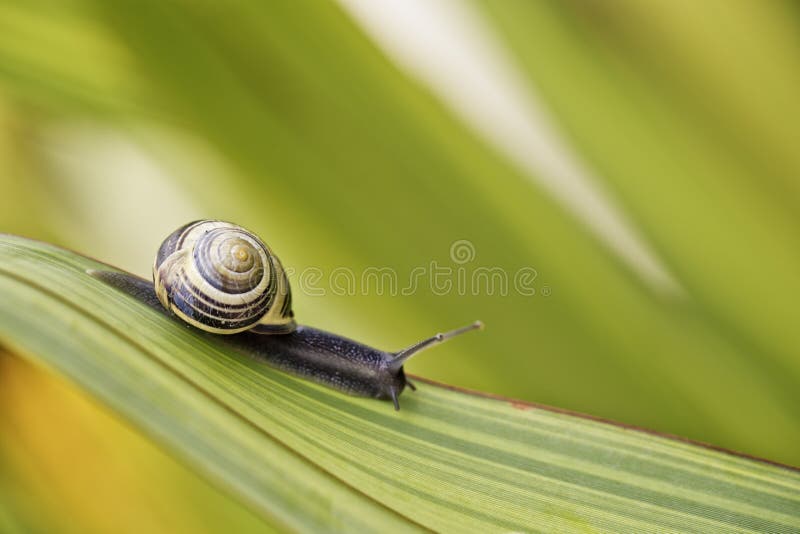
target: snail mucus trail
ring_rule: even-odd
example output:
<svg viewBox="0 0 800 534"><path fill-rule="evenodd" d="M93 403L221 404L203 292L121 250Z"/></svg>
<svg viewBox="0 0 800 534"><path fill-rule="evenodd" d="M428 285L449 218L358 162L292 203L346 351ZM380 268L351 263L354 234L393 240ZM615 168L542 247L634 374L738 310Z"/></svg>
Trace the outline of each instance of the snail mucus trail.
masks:
<svg viewBox="0 0 800 534"><path fill-rule="evenodd" d="M225 221L206 220L188 223L168 236L159 248L154 267L154 283L126 273L111 271L88 271L92 276L158 310L203 331L230 346L284 371L352 395L392 400L395 410L399 410L398 398L406 386L416 389L405 376L403 365L410 357L424 349L483 326L479 321L449 332L437 334L397 352L382 351L331 332L296 324L292 310L289 282L277 256L253 233Z"/></svg>

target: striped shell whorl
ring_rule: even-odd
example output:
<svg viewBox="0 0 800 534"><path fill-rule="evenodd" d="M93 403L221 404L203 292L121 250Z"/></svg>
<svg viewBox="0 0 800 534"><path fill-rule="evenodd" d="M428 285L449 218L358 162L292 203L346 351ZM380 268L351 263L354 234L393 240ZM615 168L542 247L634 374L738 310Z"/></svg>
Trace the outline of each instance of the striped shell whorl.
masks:
<svg viewBox="0 0 800 534"><path fill-rule="evenodd" d="M158 252L153 271L156 293L161 303L191 325L213 333L233 334L259 325L261 331L272 333L289 333L296 327L291 308L291 298L288 280L279 260L257 236L241 227L223 221L205 220L190 223L178 229L165 239Z"/></svg>

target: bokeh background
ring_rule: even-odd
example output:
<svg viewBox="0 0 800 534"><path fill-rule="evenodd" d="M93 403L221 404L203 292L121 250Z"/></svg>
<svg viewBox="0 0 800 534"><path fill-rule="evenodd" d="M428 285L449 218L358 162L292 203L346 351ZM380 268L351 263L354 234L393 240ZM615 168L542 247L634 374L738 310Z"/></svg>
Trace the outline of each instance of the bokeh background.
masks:
<svg viewBox="0 0 800 534"><path fill-rule="evenodd" d="M800 10L795 2L771 0L573 1L362 0L277 2L178 0L0 0L0 230L54 242L146 277L162 237L187 220L212 217L238 221L261 235L294 271L389 267L403 277L432 261L455 268L449 249L456 240L469 240L476 256L464 268L536 269L535 295L439 292L424 284L411 295L314 295L294 289L298 319L391 350L427 335L480 318L488 328L410 362L410 372L446 383L558 406L708 442L795 465L800 464L800 98ZM270 528L241 504L211 486L68 384L12 354L1 353L0 369L0 530L88 532L250 531Z"/></svg>

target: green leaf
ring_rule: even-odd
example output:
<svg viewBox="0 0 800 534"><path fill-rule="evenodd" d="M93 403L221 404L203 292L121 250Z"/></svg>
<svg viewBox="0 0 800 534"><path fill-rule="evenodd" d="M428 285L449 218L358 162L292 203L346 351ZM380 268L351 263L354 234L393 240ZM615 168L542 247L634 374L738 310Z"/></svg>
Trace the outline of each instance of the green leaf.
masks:
<svg viewBox="0 0 800 534"><path fill-rule="evenodd" d="M273 520L293 530L387 531L440 530L481 531L557 530L562 531L797 531L800 527L800 472L794 469L557 410L478 395L426 383L402 398L403 409L396 414L389 403L346 396L277 371L211 336L202 335L136 299L86 274L87 269L107 269L102 263L44 244L12 236L1 236L0 249L0 341L67 376L181 458Z"/></svg>

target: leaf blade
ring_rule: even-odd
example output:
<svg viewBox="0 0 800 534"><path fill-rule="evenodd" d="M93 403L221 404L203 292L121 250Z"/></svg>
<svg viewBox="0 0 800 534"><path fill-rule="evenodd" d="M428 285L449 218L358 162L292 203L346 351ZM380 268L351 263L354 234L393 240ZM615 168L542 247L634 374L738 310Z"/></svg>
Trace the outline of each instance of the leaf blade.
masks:
<svg viewBox="0 0 800 534"><path fill-rule="evenodd" d="M417 393L405 395L398 415L385 403L349 397L271 369L209 337L203 337L157 311L85 274L86 269L103 268L102 264L44 244L5 235L0 240L0 340L70 377L155 439L267 515L296 530L463 530L592 529L605 530L717 530L726 529L791 531L800 527L800 472L666 438L563 413L471 395L423 383Z"/></svg>

